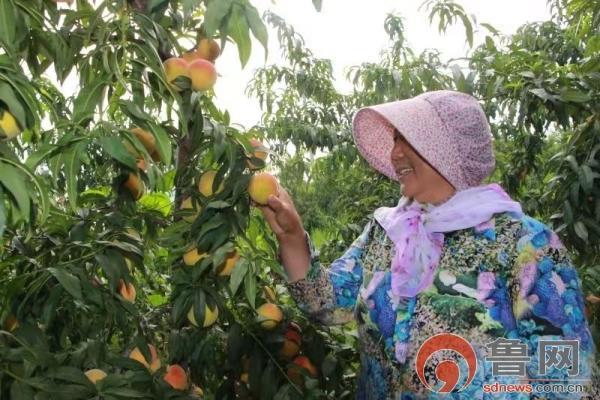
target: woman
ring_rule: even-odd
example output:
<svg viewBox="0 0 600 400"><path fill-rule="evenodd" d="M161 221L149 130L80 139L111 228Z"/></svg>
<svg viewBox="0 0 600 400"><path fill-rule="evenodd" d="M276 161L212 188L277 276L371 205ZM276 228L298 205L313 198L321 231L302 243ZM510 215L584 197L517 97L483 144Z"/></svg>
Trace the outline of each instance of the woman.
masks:
<svg viewBox="0 0 600 400"><path fill-rule="evenodd" d="M497 184L481 185L495 167L489 124L478 102L472 96L452 91L437 91L423 94L411 99L361 109L354 118L353 133L358 149L372 167L400 183L403 195L396 207L377 209L360 235L346 252L327 269L321 266L290 197L283 189L280 197L270 196L268 206L260 208L279 241L281 261L288 275L288 289L299 305L310 317L324 324L337 324L356 319L360 338L361 371L357 395L359 399L412 399L448 397L457 399L512 398L583 398L591 393L539 393L539 387L520 386L520 392L507 392L494 383L539 383L541 378L556 382L589 384L595 357L595 347L584 315L580 281L566 251L556 234L543 224L523 214L520 205L512 200ZM577 340L579 349L553 346L566 355L563 364L549 362L557 360L557 351L540 358L542 340ZM458 335L457 343L463 343L461 356L450 350L418 352L428 338L444 338L441 348L453 347L445 333ZM446 361L453 361L459 368L454 368ZM473 356L474 364L469 363L469 353ZM495 358L504 355L504 363ZM575 361L567 368L566 361Z"/></svg>

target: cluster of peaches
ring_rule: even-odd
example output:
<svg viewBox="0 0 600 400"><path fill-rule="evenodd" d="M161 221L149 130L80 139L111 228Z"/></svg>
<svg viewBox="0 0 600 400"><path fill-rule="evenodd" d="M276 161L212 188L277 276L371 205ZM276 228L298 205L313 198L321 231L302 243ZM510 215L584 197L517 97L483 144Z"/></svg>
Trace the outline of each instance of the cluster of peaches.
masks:
<svg viewBox="0 0 600 400"><path fill-rule="evenodd" d="M180 77L190 78L192 91L205 91L211 89L214 85L217 79L217 72L214 63L220 54L221 50L218 44L215 40L205 38L200 40L197 47L193 50L184 54L180 57L173 57L166 60L163 65L166 73L167 81L173 86L176 91L182 89L176 85L175 80Z"/></svg>

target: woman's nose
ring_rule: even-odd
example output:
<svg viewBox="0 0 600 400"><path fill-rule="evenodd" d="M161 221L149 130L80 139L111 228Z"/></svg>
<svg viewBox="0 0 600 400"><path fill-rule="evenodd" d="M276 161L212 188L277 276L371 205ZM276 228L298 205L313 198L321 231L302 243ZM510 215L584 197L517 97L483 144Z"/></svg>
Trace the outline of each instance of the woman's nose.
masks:
<svg viewBox="0 0 600 400"><path fill-rule="evenodd" d="M400 160L405 156L403 149L400 146L396 145L393 149L391 153L391 157L393 161Z"/></svg>

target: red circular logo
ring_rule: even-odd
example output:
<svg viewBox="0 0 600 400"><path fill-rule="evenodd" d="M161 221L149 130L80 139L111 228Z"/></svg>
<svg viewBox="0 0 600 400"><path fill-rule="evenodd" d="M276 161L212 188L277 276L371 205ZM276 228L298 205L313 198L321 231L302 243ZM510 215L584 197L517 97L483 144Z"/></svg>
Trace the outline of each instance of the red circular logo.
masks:
<svg viewBox="0 0 600 400"><path fill-rule="evenodd" d="M468 368L468 376L466 382L456 391L462 391L470 384L474 377L477 370L477 361L475 351L469 342L460 336L449 333L441 333L428 338L421 346L418 351L415 361L416 370L419 379L430 391L440 393L448 393L454 390L460 378L460 368L454 360L443 360L437 366L435 370L436 379L443 381L444 385L439 389L433 389L425 379L425 366L430 357L436 352L444 350L450 350L455 352L466 360Z"/></svg>

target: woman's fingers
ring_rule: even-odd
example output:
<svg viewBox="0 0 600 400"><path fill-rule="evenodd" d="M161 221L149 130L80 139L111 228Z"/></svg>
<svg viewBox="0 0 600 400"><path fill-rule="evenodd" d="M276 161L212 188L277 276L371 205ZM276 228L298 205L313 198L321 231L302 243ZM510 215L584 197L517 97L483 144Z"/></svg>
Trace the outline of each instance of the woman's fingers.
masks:
<svg viewBox="0 0 600 400"><path fill-rule="evenodd" d="M268 202L268 206L276 212L280 212L281 211L285 208L284 203L279 197L273 195L269 195L267 200Z"/></svg>
<svg viewBox="0 0 600 400"><path fill-rule="evenodd" d="M293 200L291 198L289 194L284 188L280 187L279 198L281 199L285 202L291 204L293 204Z"/></svg>
<svg viewBox="0 0 600 400"><path fill-rule="evenodd" d="M268 206L259 206L260 209L271 228L276 235L284 233L283 229L282 228L279 224L277 220L277 216L275 212Z"/></svg>

